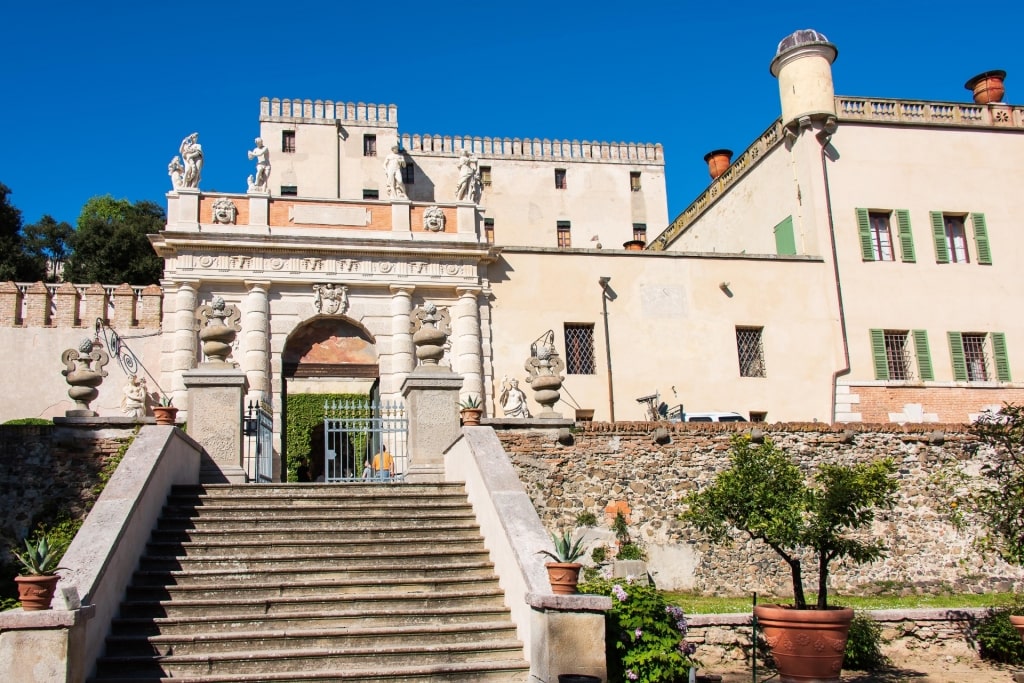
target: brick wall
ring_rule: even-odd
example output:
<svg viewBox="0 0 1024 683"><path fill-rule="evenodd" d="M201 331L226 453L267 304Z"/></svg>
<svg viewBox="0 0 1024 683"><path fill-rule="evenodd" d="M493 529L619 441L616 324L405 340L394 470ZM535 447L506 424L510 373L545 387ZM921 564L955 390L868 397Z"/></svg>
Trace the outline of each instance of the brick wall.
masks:
<svg viewBox="0 0 1024 683"><path fill-rule="evenodd" d="M983 388L962 386L949 387L850 386L850 394L859 397L859 403L852 408L859 413L861 422L872 423L919 421L944 423L968 421L988 407L998 407L1005 403L1024 404L1024 388L988 387Z"/></svg>

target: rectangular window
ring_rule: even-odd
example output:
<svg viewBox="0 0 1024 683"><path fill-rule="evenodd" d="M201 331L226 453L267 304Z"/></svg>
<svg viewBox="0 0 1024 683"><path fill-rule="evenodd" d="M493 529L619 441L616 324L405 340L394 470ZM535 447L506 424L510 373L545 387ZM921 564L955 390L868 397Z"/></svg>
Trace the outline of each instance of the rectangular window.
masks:
<svg viewBox="0 0 1024 683"><path fill-rule="evenodd" d="M646 244L647 235L646 230L646 224L634 223L633 226L633 241L641 241Z"/></svg>
<svg viewBox="0 0 1024 683"><path fill-rule="evenodd" d="M364 156L377 156L376 135L366 134L363 138L363 152Z"/></svg>
<svg viewBox="0 0 1024 683"><path fill-rule="evenodd" d="M406 163L407 164L401 168L402 180L405 185L415 184L415 166L411 163Z"/></svg>
<svg viewBox="0 0 1024 683"><path fill-rule="evenodd" d="M894 257L892 245L890 226L890 217L889 213L874 212L870 212L869 218L873 260L880 261L893 261Z"/></svg>
<svg viewBox="0 0 1024 683"><path fill-rule="evenodd" d="M484 232L485 240L488 245L492 245L495 244L494 226L494 219L484 219Z"/></svg>
<svg viewBox="0 0 1024 683"><path fill-rule="evenodd" d="M571 248L571 225L569 221L557 221L557 246L561 248Z"/></svg>
<svg viewBox="0 0 1024 683"><path fill-rule="evenodd" d="M909 211L902 209L891 211L879 211L864 209L856 209L857 221L863 261L895 261L895 242L899 243L901 260L905 262L916 262L909 215ZM895 216L895 227L893 223L893 216Z"/></svg>
<svg viewBox="0 0 1024 683"><path fill-rule="evenodd" d="M297 186L281 186L280 193L283 196L298 196Z"/></svg>
<svg viewBox="0 0 1024 683"><path fill-rule="evenodd" d="M630 172L630 190L633 192L639 192L641 189L641 172Z"/></svg>
<svg viewBox="0 0 1024 683"><path fill-rule="evenodd" d="M991 375L986 347L986 339L987 335L974 333L963 333L962 340L964 356L968 381L986 381L990 379Z"/></svg>
<svg viewBox="0 0 1024 683"><path fill-rule="evenodd" d="M595 374L594 337L594 324L575 324L565 323L564 332L566 355L566 374Z"/></svg>
<svg viewBox="0 0 1024 683"><path fill-rule="evenodd" d="M373 189L364 189L362 192L363 199L367 199L374 200L379 199L379 190Z"/></svg>
<svg viewBox="0 0 1024 683"><path fill-rule="evenodd" d="M760 422L762 423L767 421L767 412L763 411L750 411L750 422Z"/></svg>
<svg viewBox="0 0 1024 683"><path fill-rule="evenodd" d="M930 212L937 263L970 263L966 220L968 215L960 214L950 214L934 211ZM992 265L992 256L984 213L971 213L969 216L974 238L976 253L976 263L983 265Z"/></svg>
<svg viewBox="0 0 1024 683"><path fill-rule="evenodd" d="M948 337L955 381L994 381L1007 382L1012 381L1008 359L1005 333L949 332Z"/></svg>
<svg viewBox="0 0 1024 683"><path fill-rule="evenodd" d="M554 173L555 175L555 188L562 190L567 189L567 178L565 169L555 169Z"/></svg>
<svg viewBox="0 0 1024 683"><path fill-rule="evenodd" d="M776 244L777 255L796 255L796 250L792 216L790 216L775 226L773 230Z"/></svg>
<svg viewBox="0 0 1024 683"><path fill-rule="evenodd" d="M909 342L909 333L905 331L899 331L885 330L884 335L884 341L886 353L887 369L890 380L898 381L912 380L913 376L911 370L911 364Z"/></svg>
<svg viewBox="0 0 1024 683"><path fill-rule="evenodd" d="M480 179L481 183L485 186L489 186L492 184L491 171L491 166L480 166L479 169L480 175Z"/></svg>
<svg viewBox="0 0 1024 683"><path fill-rule="evenodd" d="M930 381L934 379L926 330L893 330L871 329L870 333L875 379L886 381L910 381L915 379L915 367L917 377L922 381Z"/></svg>
<svg viewBox="0 0 1024 683"><path fill-rule="evenodd" d="M292 130L284 130L282 133L282 152L287 153L294 153L296 150L296 133Z"/></svg>
<svg viewBox="0 0 1024 683"><path fill-rule="evenodd" d="M969 263L969 256L967 246L967 237L964 216L952 215L945 214L943 217L945 230L945 236L947 247L951 262L956 263Z"/></svg>
<svg viewBox="0 0 1024 683"><path fill-rule="evenodd" d="M763 327L736 327L736 342L738 354L740 377L766 377L762 339Z"/></svg>

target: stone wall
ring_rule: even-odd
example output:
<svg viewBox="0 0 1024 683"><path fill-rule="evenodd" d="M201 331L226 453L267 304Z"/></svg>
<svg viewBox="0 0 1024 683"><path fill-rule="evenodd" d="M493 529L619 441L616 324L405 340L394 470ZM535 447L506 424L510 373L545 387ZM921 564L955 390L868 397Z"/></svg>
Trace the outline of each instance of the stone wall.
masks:
<svg viewBox="0 0 1024 683"><path fill-rule="evenodd" d="M756 591L763 595L791 596L789 568L761 544L736 535L732 546L711 545L677 519L681 498L689 491L708 483L728 461L729 440L734 433L750 432L751 424L693 423L666 425L669 442L659 446L651 435L657 425L649 423L578 423L572 445L559 445L556 430L510 430L497 433L546 526L551 530L574 527L577 515L586 511L597 514L598 528L590 532L591 545L606 543L615 550L610 525L618 509L625 513L633 539L640 542L648 554L648 568L659 588L734 595ZM899 469L900 497L894 510L880 514L871 533L885 537L891 550L885 559L857 567L832 564L831 589L853 595L886 591L974 591L1007 590L1024 585L1024 570L980 555L972 543L979 529L955 529L948 520L949 503L935 477L941 463L953 458L965 462L985 456L964 425L839 425L792 423L759 426L767 437L794 454L803 467L817 461L854 463L892 456ZM814 586L818 578L813 563L804 563L805 586Z"/></svg>

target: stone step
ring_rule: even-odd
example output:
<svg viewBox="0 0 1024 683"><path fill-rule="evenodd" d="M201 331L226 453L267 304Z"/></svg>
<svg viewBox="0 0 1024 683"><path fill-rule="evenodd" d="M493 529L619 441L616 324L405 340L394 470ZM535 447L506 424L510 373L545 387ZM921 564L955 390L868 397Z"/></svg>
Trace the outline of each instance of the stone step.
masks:
<svg viewBox="0 0 1024 683"><path fill-rule="evenodd" d="M367 613L393 613L408 609L428 609L436 607L499 608L504 607L504 594L498 587L432 593L406 593L390 592L338 595L326 593L243 599L225 598L217 599L185 598L157 601L122 601L120 614L124 617L186 617L194 615L212 616L216 615L263 616L334 609L361 610Z"/></svg>
<svg viewBox="0 0 1024 683"><path fill-rule="evenodd" d="M224 539L219 541L207 540L193 542L159 541L147 543L146 553L151 556L169 556L194 559L223 556L229 553L242 557L259 557L278 553L300 555L316 555L325 556L371 552L378 555L392 551L406 553L436 550L451 553L484 552L483 539L478 535L462 535L439 537L419 535L415 536L396 536L385 534L380 538L346 539L329 536L322 538L309 538L302 536L274 540Z"/></svg>
<svg viewBox="0 0 1024 683"><path fill-rule="evenodd" d="M333 495L350 497L371 496L376 497L429 496L432 500L448 496L465 497L465 489L463 484L438 482L426 483L384 483L343 482L339 483L275 483L238 485L230 484L207 484L174 486L172 495L185 496L232 497L251 497L270 498L279 496L310 497Z"/></svg>
<svg viewBox="0 0 1024 683"><path fill-rule="evenodd" d="M386 573L394 569L414 569L422 572L442 569L457 557L460 562L488 562L489 554L483 549L454 553L448 548L406 551L399 549L352 555L342 552L319 552L284 554L273 553L270 546L263 554L250 554L244 557L230 554L197 558L172 556L144 555L140 560L139 569L144 570L175 570L190 571L212 569L229 569L242 574L254 574L275 569L286 569L314 571L323 570L334 572L371 571Z"/></svg>
<svg viewBox="0 0 1024 683"><path fill-rule="evenodd" d="M449 520L442 519L420 520L397 519L381 520L324 520L313 516L301 523L290 520L261 520L256 524L222 521L215 524L207 520L198 524L191 520L174 528L165 524L153 532L152 539L157 541L214 539L222 537L238 537L256 540L273 540L275 535L319 537L333 535L345 538L378 538L386 535L409 536L465 536L471 538L480 538L478 526L472 518Z"/></svg>
<svg viewBox="0 0 1024 683"><path fill-rule="evenodd" d="M445 642L465 644L483 641L516 640L516 631L511 622L504 620L500 622L488 621L453 624L405 625L390 628L292 629L285 631L241 631L196 635L148 635L132 634L109 637L108 646L122 656L157 655L184 655L251 650L266 651L304 647L318 648L387 647L412 642L426 642L439 639Z"/></svg>
<svg viewBox="0 0 1024 683"><path fill-rule="evenodd" d="M165 506L161 515L168 520L183 520L187 519L220 521L241 520L254 522L260 520L339 520L347 522L361 522L369 525L397 520L458 520L463 521L473 519L472 509L466 506L442 508L402 507L369 510L365 508L332 505L319 508L304 506L265 505L261 506L232 506L208 505L193 508L186 506Z"/></svg>

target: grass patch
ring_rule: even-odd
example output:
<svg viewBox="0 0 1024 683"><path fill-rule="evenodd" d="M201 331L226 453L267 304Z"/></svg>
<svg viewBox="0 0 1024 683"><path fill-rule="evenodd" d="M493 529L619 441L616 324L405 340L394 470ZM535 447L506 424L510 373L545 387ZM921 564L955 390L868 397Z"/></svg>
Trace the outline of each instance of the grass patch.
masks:
<svg viewBox="0 0 1024 683"><path fill-rule="evenodd" d="M982 608L1008 606L1014 602L1014 593L994 593L990 594L954 594L897 596L893 595L882 595L858 597L836 595L828 600L830 604L851 607L857 610L907 609L928 608ZM752 611L752 601L750 596L734 597L703 596L686 593L666 591L663 596L672 604L678 605L688 614L748 613ZM758 595L758 604L776 603L792 605L792 598L763 596ZM816 596L808 594L808 604L812 604Z"/></svg>

